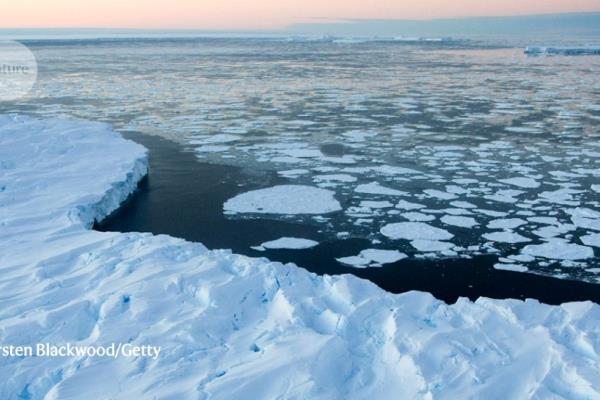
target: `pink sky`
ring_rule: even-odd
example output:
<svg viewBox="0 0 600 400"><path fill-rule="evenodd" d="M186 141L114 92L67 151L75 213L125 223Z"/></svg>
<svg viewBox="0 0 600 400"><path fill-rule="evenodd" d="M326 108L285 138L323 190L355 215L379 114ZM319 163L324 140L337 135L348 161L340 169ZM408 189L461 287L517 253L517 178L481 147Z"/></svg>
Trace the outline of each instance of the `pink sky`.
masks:
<svg viewBox="0 0 600 400"><path fill-rule="evenodd" d="M600 0L407 0L205 0L19 0L4 3L0 9L0 28L54 27L165 28L231 29L278 29L297 22L303 22L316 18L347 19L351 18L372 19L422 19L473 16L506 15L519 15L570 12L600 11Z"/></svg>

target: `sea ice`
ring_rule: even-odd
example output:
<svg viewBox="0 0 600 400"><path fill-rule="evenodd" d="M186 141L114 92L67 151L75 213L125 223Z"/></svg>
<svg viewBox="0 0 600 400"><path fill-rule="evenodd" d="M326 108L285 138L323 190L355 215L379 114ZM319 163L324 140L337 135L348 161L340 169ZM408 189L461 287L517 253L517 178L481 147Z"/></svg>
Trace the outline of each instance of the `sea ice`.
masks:
<svg viewBox="0 0 600 400"><path fill-rule="evenodd" d="M364 268L367 266L380 266L386 264L394 263L408 257L407 255L396 250L367 249L360 252L358 256L343 257L337 259L338 262L358 268Z"/></svg>
<svg viewBox="0 0 600 400"><path fill-rule="evenodd" d="M409 212L405 213L400 214L408 220L414 222L427 222L435 220L436 218L435 216L418 212Z"/></svg>
<svg viewBox="0 0 600 400"><path fill-rule="evenodd" d="M269 188L256 190L240 194L226 201L223 207L225 212L234 213L286 214L324 214L342 210L341 206L334 196L334 192L324 189L300 185L281 185Z"/></svg>
<svg viewBox="0 0 600 400"><path fill-rule="evenodd" d="M506 219L496 219L489 222L487 226L490 229L514 229L518 227L527 223L528 222L524 220L519 218L510 218Z"/></svg>
<svg viewBox="0 0 600 400"><path fill-rule="evenodd" d="M443 217L442 216L441 221L446 224L459 227L468 228L478 225L477 221L473 217L455 216L447 215Z"/></svg>
<svg viewBox="0 0 600 400"><path fill-rule="evenodd" d="M448 242L444 242L435 240L417 239L419 240L414 240L409 243L417 250L421 252L441 252L445 251L450 250L454 247L454 244Z"/></svg>
<svg viewBox="0 0 600 400"><path fill-rule="evenodd" d="M370 182L372 183L358 185L355 190L358 193L373 194L377 195L398 196L404 196L408 194L406 192L386 187L383 186L376 182Z"/></svg>
<svg viewBox="0 0 600 400"><path fill-rule="evenodd" d="M360 206L361 207L363 207L375 209L390 208L394 206L393 204L387 201L361 201Z"/></svg>
<svg viewBox="0 0 600 400"><path fill-rule="evenodd" d="M315 241L307 239L300 238L286 237L282 237L282 238L275 240L262 243L260 246L265 249L305 249L314 247L318 245L319 243Z"/></svg>
<svg viewBox="0 0 600 400"><path fill-rule="evenodd" d="M594 253L593 249L589 247L571 243L561 239L550 239L546 243L534 245L527 245L522 249L522 253L528 255L536 257L541 257L549 259L564 260L580 260L592 258L594 257Z"/></svg>
<svg viewBox="0 0 600 400"><path fill-rule="evenodd" d="M519 234L508 230L503 230L505 231L501 231L486 233L482 235L485 239L495 242L504 243L511 243L509 244L530 242L530 239Z"/></svg>
<svg viewBox="0 0 600 400"><path fill-rule="evenodd" d="M589 246L600 247L600 233L594 233L592 234L591 234L580 237L581 242Z"/></svg>
<svg viewBox="0 0 600 400"><path fill-rule="evenodd" d="M523 188L538 188L540 185L540 183L534 179L526 177L514 177L516 178L501 179L499 180L500 182L516 186Z"/></svg>
<svg viewBox="0 0 600 400"><path fill-rule="evenodd" d="M416 210L424 208L426 208L426 206L421 204L410 202L404 200L400 200L396 205L395 207L399 209L408 210Z"/></svg>
<svg viewBox="0 0 600 400"><path fill-rule="evenodd" d="M396 240L398 239L415 240L423 239L424 240L447 240L451 239L455 236L444 229L437 228L422 222L402 222L398 223L392 223L381 228L381 233L388 238Z"/></svg>
<svg viewBox="0 0 600 400"><path fill-rule="evenodd" d="M518 272L527 272L528 268L524 266L518 264L502 263L497 263L492 266L496 269L500 270L504 270Z"/></svg>

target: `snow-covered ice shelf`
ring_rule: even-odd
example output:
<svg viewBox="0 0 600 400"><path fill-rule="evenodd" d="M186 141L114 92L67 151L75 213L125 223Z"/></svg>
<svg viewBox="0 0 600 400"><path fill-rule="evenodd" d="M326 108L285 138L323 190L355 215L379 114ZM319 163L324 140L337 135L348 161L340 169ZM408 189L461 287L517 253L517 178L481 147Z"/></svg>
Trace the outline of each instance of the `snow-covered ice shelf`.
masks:
<svg viewBox="0 0 600 400"><path fill-rule="evenodd" d="M600 307L590 302L550 306L531 301L461 300L448 306L425 293L387 294L370 283L351 276L316 276L296 267L235 255L227 251L209 251L202 245L169 237L135 233L104 233L88 230L92 221L108 214L131 193L146 171L146 151L99 124L1 116L0 129L0 343L26 345L41 342L101 345L117 341L162 346L160 359L34 358L3 358L0 367L0 399L200 398L227 399L313 398L317 399L488 398L502 392L503 398L600 398ZM371 252L360 255L366 259L382 262L398 254ZM417 239L428 227L420 224L411 239ZM396 235L404 230L390 226L390 233Z"/></svg>

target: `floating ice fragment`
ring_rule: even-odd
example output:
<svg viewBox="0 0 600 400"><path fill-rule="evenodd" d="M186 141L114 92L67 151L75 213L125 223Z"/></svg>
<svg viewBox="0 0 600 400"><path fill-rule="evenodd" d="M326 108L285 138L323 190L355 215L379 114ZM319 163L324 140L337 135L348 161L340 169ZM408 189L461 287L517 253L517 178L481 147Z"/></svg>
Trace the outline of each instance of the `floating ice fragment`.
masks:
<svg viewBox="0 0 600 400"><path fill-rule="evenodd" d="M400 214L405 218L410 221L417 222L426 222L435 220L436 218L435 216L428 214L421 213L417 212L408 212L406 213Z"/></svg>
<svg viewBox="0 0 600 400"><path fill-rule="evenodd" d="M409 202L404 200L400 200L396 205L395 207L399 209L410 210L415 210L425 208L426 206L421 204Z"/></svg>
<svg viewBox="0 0 600 400"><path fill-rule="evenodd" d="M594 233L592 234L591 234L580 237L581 242L589 246L600 247L600 233Z"/></svg>
<svg viewBox="0 0 600 400"><path fill-rule="evenodd" d="M420 222L402 222L398 223L394 223L386 225L381 229L381 233L385 236L392 239L397 239L416 240L420 239L429 240L448 240L454 237L454 235L445 230Z"/></svg>
<svg viewBox="0 0 600 400"><path fill-rule="evenodd" d="M343 257L337 259L338 262L358 268L364 268L367 266L380 266L384 264L394 263L408 257L407 255L396 250L367 249L360 252L358 256Z"/></svg>
<svg viewBox="0 0 600 400"><path fill-rule="evenodd" d="M528 222L524 220L519 218L510 218L506 219L499 219L493 220L488 223L487 227L491 229L513 229L518 227L527 223Z"/></svg>
<svg viewBox="0 0 600 400"><path fill-rule="evenodd" d="M260 246L265 249L305 249L314 247L318 245L319 243L315 241L307 239L300 238L286 237L282 237L282 238L275 240L262 243Z"/></svg>
<svg viewBox="0 0 600 400"><path fill-rule="evenodd" d="M454 244L448 242L444 242L435 240L417 239L419 240L414 240L409 244L419 251L424 252L440 252L449 250L453 248Z"/></svg>
<svg viewBox="0 0 600 400"><path fill-rule="evenodd" d="M593 258L594 256L594 252L592 248L567 242L567 241L560 239L551 239L546 243L535 245L528 245L523 248L522 253L536 257L541 257L549 259L566 260L577 260Z"/></svg>
<svg viewBox="0 0 600 400"><path fill-rule="evenodd" d="M327 190L309 186L295 185L282 185L269 188L256 190L240 194L226 201L223 207L225 212L234 213L284 214L324 214L342 210L340 204L334 197L334 192Z"/></svg>
<svg viewBox="0 0 600 400"><path fill-rule="evenodd" d="M492 232L481 235L486 239L494 242L505 243L512 243L510 244L519 243L529 242L532 240L528 238L511 231L506 230L504 231Z"/></svg>
<svg viewBox="0 0 600 400"><path fill-rule="evenodd" d="M500 182L516 186L523 188L538 188L541 184L535 180L531 178L525 177L514 177L516 178L501 179Z"/></svg>
<svg viewBox="0 0 600 400"><path fill-rule="evenodd" d="M425 193L430 197L436 198L442 200L452 200L456 198L457 196L451 193L446 192L434 189L428 189L423 191Z"/></svg>
<svg viewBox="0 0 600 400"><path fill-rule="evenodd" d="M446 224L466 228L470 228L479 224L477 222L473 217L455 216L447 215L443 217L442 216L441 221Z"/></svg>
<svg viewBox="0 0 600 400"><path fill-rule="evenodd" d="M358 185L355 190L357 193L374 194L378 195L399 196L404 196L409 194L403 191L398 190L382 186L377 182L370 182L372 183Z"/></svg>
<svg viewBox="0 0 600 400"><path fill-rule="evenodd" d="M364 207L374 209L390 208L393 207L393 204L387 201L361 201L360 206L360 207Z"/></svg>
<svg viewBox="0 0 600 400"><path fill-rule="evenodd" d="M347 183L354 182L358 179L356 177L346 174L330 174L328 175L316 175L313 179L314 181L319 182L343 182Z"/></svg>
<svg viewBox="0 0 600 400"><path fill-rule="evenodd" d="M496 263L493 267L498 270L504 270L518 272L527 272L528 268L524 266L516 264L500 263Z"/></svg>

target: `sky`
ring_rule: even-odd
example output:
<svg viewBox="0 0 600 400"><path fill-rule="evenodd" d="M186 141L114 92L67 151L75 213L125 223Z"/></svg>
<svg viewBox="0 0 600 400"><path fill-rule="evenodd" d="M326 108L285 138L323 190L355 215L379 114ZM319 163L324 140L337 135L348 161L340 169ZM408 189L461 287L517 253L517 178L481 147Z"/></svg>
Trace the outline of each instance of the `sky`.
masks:
<svg viewBox="0 0 600 400"><path fill-rule="evenodd" d="M116 28L171 29L240 30L279 30L298 23L335 21L350 19L428 19L479 16L502 16L600 11L600 0L368 0L146 0L1 0L0 28Z"/></svg>

